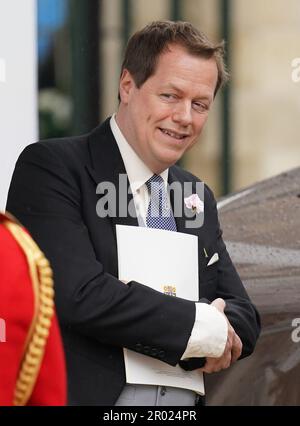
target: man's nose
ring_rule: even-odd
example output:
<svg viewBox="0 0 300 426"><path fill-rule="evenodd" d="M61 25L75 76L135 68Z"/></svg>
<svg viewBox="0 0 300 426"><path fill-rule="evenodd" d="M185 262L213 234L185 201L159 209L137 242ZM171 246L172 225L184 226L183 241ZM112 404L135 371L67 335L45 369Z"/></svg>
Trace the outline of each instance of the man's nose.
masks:
<svg viewBox="0 0 300 426"><path fill-rule="evenodd" d="M188 126L192 121L192 112L191 103L189 102L180 102L180 104L177 104L173 112L173 121L177 122L183 126Z"/></svg>

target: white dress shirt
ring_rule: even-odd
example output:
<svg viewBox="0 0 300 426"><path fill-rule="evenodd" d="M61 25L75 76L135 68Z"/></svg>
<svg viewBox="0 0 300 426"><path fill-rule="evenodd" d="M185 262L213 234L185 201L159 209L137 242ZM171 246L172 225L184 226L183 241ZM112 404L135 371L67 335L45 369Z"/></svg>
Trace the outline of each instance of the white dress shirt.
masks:
<svg viewBox="0 0 300 426"><path fill-rule="evenodd" d="M195 322L186 349L181 358L184 359L194 357L213 357L218 358L223 354L227 340L228 326L225 316L218 311L214 306L203 303L196 303L196 311ZM140 226L146 226L146 217L148 206L150 200L146 182L154 173L148 168L126 140L119 127L116 121L115 114L111 117L110 123L111 129L119 148L125 167L127 173ZM169 168L159 174L163 179L167 189Z"/></svg>

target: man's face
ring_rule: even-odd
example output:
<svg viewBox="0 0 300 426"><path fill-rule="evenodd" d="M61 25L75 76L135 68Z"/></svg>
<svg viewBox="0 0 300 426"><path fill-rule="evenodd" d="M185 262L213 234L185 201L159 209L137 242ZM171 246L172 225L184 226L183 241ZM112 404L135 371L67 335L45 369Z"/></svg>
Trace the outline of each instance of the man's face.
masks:
<svg viewBox="0 0 300 426"><path fill-rule="evenodd" d="M155 73L145 81L141 87L137 88L132 77L128 71L124 70L120 83L120 90L121 102L120 109L117 115L117 121L128 142L148 167L155 173L160 173L164 170L178 161L186 151L194 145L208 117L208 112L213 100L218 74L215 59L207 59L191 55L183 47L176 45L171 45L168 50L159 57Z"/></svg>

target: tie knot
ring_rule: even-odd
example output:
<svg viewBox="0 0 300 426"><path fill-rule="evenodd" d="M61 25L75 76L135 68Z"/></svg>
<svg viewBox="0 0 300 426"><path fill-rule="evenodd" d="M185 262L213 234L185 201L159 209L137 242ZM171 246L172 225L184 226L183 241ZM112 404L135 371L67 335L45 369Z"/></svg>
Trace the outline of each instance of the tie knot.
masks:
<svg viewBox="0 0 300 426"><path fill-rule="evenodd" d="M149 193L151 193L151 189L154 189L154 191L162 188L164 184L163 178L159 175L154 174L145 183L147 187Z"/></svg>

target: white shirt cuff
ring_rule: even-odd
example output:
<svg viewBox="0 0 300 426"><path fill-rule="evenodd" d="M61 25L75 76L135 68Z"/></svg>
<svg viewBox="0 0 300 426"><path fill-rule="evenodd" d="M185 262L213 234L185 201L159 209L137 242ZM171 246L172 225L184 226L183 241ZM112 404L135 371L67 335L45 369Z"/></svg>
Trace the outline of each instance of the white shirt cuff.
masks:
<svg viewBox="0 0 300 426"><path fill-rule="evenodd" d="M225 316L221 313L214 306L204 303L196 303L196 313L194 326L185 351L181 358L181 360L194 357L198 358L201 357L208 357L219 358L223 354L227 340L228 326Z"/></svg>

